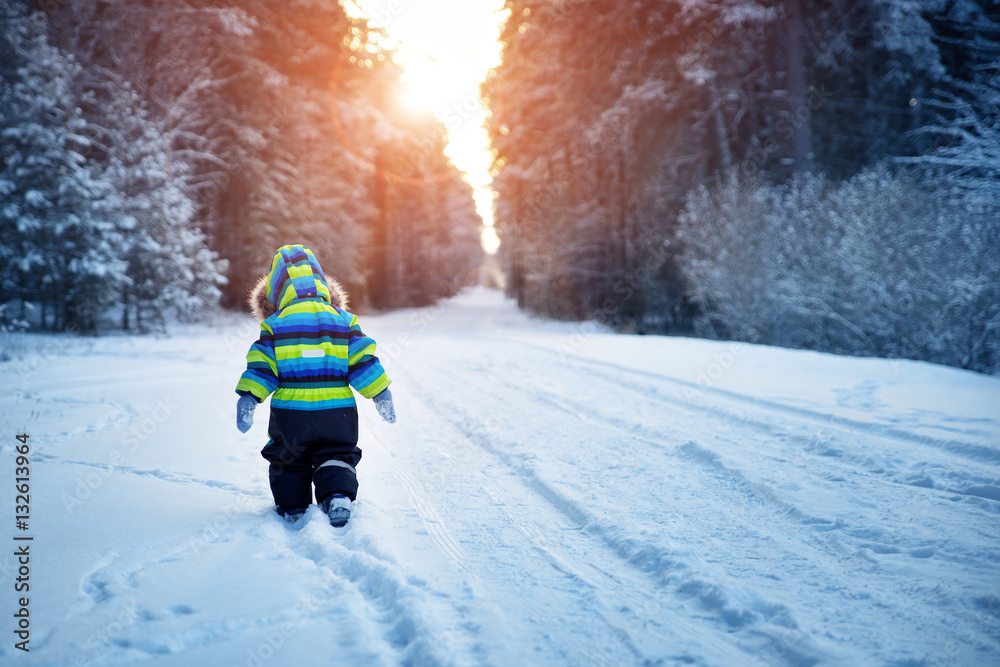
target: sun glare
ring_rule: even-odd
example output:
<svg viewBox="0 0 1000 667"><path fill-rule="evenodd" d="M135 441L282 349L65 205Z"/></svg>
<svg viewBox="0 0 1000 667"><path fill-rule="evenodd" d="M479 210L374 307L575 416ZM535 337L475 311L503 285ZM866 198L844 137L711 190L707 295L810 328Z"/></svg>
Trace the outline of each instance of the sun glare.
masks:
<svg viewBox="0 0 1000 667"><path fill-rule="evenodd" d="M403 68L399 98L403 109L430 110L444 125L448 134L445 152L473 189L476 209L483 221L482 243L485 250L492 254L499 249L499 240L494 228L492 179L489 172L491 165L488 139L484 126L486 113L478 96L478 85L500 61L499 31L504 17L502 0L376 0L342 0L342 6L350 16L367 20L371 26L384 29L397 52L395 62Z"/></svg>
<svg viewBox="0 0 1000 667"><path fill-rule="evenodd" d="M438 116L442 102L451 92L446 78L432 60L428 59L423 62L412 60L406 63L402 63L406 69L401 77L400 98L405 106L418 110L430 110Z"/></svg>

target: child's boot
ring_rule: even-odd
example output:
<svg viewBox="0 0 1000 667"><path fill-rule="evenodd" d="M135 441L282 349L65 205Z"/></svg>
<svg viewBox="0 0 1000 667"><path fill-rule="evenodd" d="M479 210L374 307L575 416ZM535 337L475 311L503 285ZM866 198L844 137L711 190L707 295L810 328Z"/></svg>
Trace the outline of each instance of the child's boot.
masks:
<svg viewBox="0 0 1000 667"><path fill-rule="evenodd" d="M305 515L306 509L304 508L285 509L280 506L276 506L276 513L289 524L295 524Z"/></svg>
<svg viewBox="0 0 1000 667"><path fill-rule="evenodd" d="M336 494L321 502L321 506L325 514L328 516L330 524L335 527L341 527L347 524L351 513L351 500L346 496L342 494Z"/></svg>

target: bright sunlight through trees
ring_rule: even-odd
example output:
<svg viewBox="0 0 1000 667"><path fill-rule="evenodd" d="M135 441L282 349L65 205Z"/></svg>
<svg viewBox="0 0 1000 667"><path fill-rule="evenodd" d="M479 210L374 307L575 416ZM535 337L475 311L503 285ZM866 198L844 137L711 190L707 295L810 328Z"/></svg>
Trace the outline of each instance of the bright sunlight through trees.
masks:
<svg viewBox="0 0 1000 667"><path fill-rule="evenodd" d="M384 29L397 53L394 60L405 69L400 92L400 103L413 109L430 109L446 127L449 136L446 154L463 173L473 188L477 211L484 221L483 246L488 253L497 252L499 241L494 229L492 180L490 175L491 157L487 136L483 127L486 112L478 95L478 85L500 61L499 31L505 16L502 0L345 0L341 3L349 15L368 20L373 27Z"/></svg>

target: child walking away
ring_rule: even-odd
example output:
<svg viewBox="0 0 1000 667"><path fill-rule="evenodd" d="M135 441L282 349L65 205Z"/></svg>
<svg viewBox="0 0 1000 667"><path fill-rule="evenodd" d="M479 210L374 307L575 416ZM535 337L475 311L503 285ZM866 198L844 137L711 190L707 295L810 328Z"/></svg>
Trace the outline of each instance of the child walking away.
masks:
<svg viewBox="0 0 1000 667"><path fill-rule="evenodd" d="M346 296L337 282L327 279L313 253L302 245L286 245L275 253L269 273L261 278L250 293L250 306L262 324L260 336L247 353L247 368L238 382L237 426L244 434L251 426L255 406L272 394L268 430L269 440L261 453L269 463L269 482L278 514L291 522L298 520L311 504L314 484L317 501L333 526L345 526L358 490L356 467L363 453L358 446L358 413L352 388L366 398L373 398L382 420L395 423L395 412L389 388L390 381L375 354L376 342L362 333L356 316L347 311Z"/></svg>

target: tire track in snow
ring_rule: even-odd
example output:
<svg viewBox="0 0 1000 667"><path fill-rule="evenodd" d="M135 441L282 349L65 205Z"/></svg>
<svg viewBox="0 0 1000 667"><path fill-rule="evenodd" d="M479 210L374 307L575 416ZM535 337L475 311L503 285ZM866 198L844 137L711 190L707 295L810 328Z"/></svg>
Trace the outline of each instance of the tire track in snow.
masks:
<svg viewBox="0 0 1000 667"><path fill-rule="evenodd" d="M860 434L929 446L976 461L993 464L1000 464L1000 448L955 439L947 440L915 433L896 427L867 423L840 416L787 405L718 388L705 386L665 375L631 368L609 362L601 362L573 355L564 355L538 344L517 340L513 344L544 352L550 357L556 357L561 364L577 364L577 371L588 367L593 374L624 388L636 390L635 386L627 387L617 378L609 375L608 368L613 368L616 373L662 382L699 395L712 395L721 401L712 405L701 405L696 402L679 398L683 391L671 396L665 396L654 387L644 386L662 401L719 416L737 424L754 427L769 433L775 432L771 422L741 415L732 410L731 404L741 404L752 408L756 412L764 411L778 413L808 422L840 427ZM484 334L476 335L511 345L510 339Z"/></svg>
<svg viewBox="0 0 1000 667"><path fill-rule="evenodd" d="M669 433L635 420L630 421L604 412L600 406L588 405L564 395L557 399L547 395L540 395L522 385L499 379L505 390L519 394L533 402L548 405L579 420L617 430L631 442L640 442L660 451L664 457L681 456L702 461L707 457L717 462L719 458L717 454L695 443L694 439L698 434L690 428L684 429L679 426ZM752 482L740 472L730 478L738 484L747 488L763 502L772 506L794 522L810 521L824 524L823 520L814 520L798 507L781 499L776 491L768 485L760 482ZM685 441L682 445L668 445L672 441L676 442Z"/></svg>
<svg viewBox="0 0 1000 667"><path fill-rule="evenodd" d="M575 419L592 424L597 428L604 427L615 429L631 443L641 443L661 451L665 456L680 455L692 458L691 446L696 446L704 455L719 460L719 455L706 447L696 444L696 440L704 438L706 432L703 420L699 420L697 428L686 426L688 420L676 419L671 422L670 431L654 426L638 417L625 417L607 412L601 405L588 404L564 392L557 397L528 389L525 384L512 382L502 378L492 378L493 382L502 385L504 391L521 395L530 402L545 404ZM832 456L826 451L816 452L814 447L789 452L786 445L775 447L776 440L757 435L752 442L758 454L771 449L776 460L790 457L801 451L820 457L824 469L836 468L846 473L874 474L885 472L881 470L871 471L872 463L869 459L856 460L849 455ZM802 509L780 498L780 494L771 486L760 481L752 481L741 472L737 482L754 490L762 500L779 509L795 521L812 520ZM731 438L714 432L711 436L730 445L738 444ZM647 395L639 395L636 399L657 400ZM894 480L888 479L881 482L887 484L900 484ZM453 372L448 375L457 380L459 376ZM746 447L747 443L741 440L739 446Z"/></svg>
<svg viewBox="0 0 1000 667"><path fill-rule="evenodd" d="M410 508L434 508L434 501L425 494L432 490L436 496L445 488L448 499L464 492L471 505L480 506L484 494L494 501L472 515L453 508L447 514L460 522L451 524L434 509L432 515L451 540L448 525L457 526L471 542L472 556L462 552L460 567L463 582L456 591L435 593L439 603L444 601L452 636L474 657L466 664L536 664L607 665L639 664L643 662L622 627L590 603L576 604L578 589L595 590L592 586L551 549L542 546L540 532L515 519L499 499L504 494L480 475L471 473L452 483L414 485L407 490ZM550 618L553 612L588 615L590 631L582 644L553 644L546 622L535 621L529 626L513 633L502 646L488 636L485 642L479 637L480 627L504 628L503 616L511 605L517 610L511 620ZM394 480L408 479L427 474L444 481L425 465L432 460L457 472L452 461L441 449L421 449L416 460L421 462L420 472L407 470L399 457L386 467ZM432 418L435 443L459 443L462 439L449 423ZM585 655L580 652L594 637L615 637L607 643L600 654ZM425 441L418 425L415 430L411 425L399 444ZM406 403L408 393L397 388L408 384L402 380L395 391L399 411ZM573 603L554 606L550 597L555 591L560 598L570 595ZM532 590L541 585L546 594L518 596L514 591ZM384 442L374 448L379 454L379 464L388 463L381 454L388 448ZM489 455L471 447L466 453L485 458ZM547 570L546 564L559 573L554 581ZM407 376L405 371L393 370L397 380ZM474 619L467 618L470 609L478 610ZM445 553L450 547L437 543ZM519 493L527 492L518 481ZM500 614L491 610L500 604ZM545 663L534 663L545 655ZM488 617L479 618L484 609ZM496 514L503 516L498 525ZM428 534L437 541L437 537L428 530ZM367 432L364 440L372 442ZM470 589L468 580L476 582ZM623 655L621 647L629 647ZM602 625L593 625L600 618Z"/></svg>
<svg viewBox="0 0 1000 667"><path fill-rule="evenodd" d="M933 469L936 476L951 480L944 486L918 471L900 469L892 461L912 458L912 441L888 437L875 433L862 433L836 424L824 423L819 433L815 432L816 423L796 414L794 407L792 413L783 416L784 423L778 428L773 422L764 422L743 416L728 415L728 421L739 427L775 437L768 438L755 437L756 452L770 451L777 461L793 460L805 454L816 457L824 471L823 478L815 480L822 485L829 483L825 480L863 475L874 485L902 485L926 494L926 489L938 489L934 493L952 494L990 501L1000 501L1000 467L989 461L973 461L946 448L932 448L933 456L923 456L920 467ZM633 417L623 417L605 412L599 405L585 404L564 392L557 399L526 389L525 384L534 385L537 378L522 378L520 385L494 376L492 381L501 383L506 389L527 396L534 402L541 401L577 418L615 427L623 434L635 440L662 447L663 443L647 436L678 439L678 433L684 433L678 440L696 440L703 436L703 429L694 430L682 427L686 420L675 420L672 433L667 434ZM637 389L607 374L599 376L592 373L587 378L607 383L609 390L635 393L637 401L657 401L684 409L689 405L687 401L677 402L665 398L654 388ZM859 456L830 445L830 441L855 439L859 434L866 440L879 437L882 446L871 446L867 455ZM746 479L749 484L759 485L765 498L774 499L778 493L763 482ZM829 522L808 517L816 525ZM547 366L535 363L530 368ZM724 436L716 434L717 439L727 440ZM715 415L717 410L705 408Z"/></svg>
<svg viewBox="0 0 1000 667"><path fill-rule="evenodd" d="M968 590L969 581L953 581L952 577L924 579L906 560L915 558L917 563L934 558L940 563L930 571L946 569L957 574L970 566L979 571L992 570L1000 556L996 549L989 548L975 553L956 553L948 546L954 535L940 540L946 526L931 523L915 535L911 525L903 536L898 535L898 524L888 535L876 521L859 522L853 517L831 519L803 516L797 523L815 534L801 543L814 554L809 560L819 564L816 581L836 581L836 575L843 571L859 574L860 579L837 583L836 588L849 594L837 608L839 618L848 618L847 628L853 615L861 618L873 607L884 610L895 619L901 619L907 626L924 628L927 647L934 647L955 636L957 628L965 628L963 633L973 644L977 640L967 629L981 625L982 615L975 612L975 599ZM691 442L681 449L692 462L707 471L733 483L731 494L747 493L778 507L784 505L780 498L769 499L769 489L749 480L740 469L727 467L716 453ZM876 626L865 632L853 630L856 644L868 643L866 656L882 655L888 659ZM874 499L871 508L878 511L880 519L897 514L900 504L891 495ZM995 651L995 647L979 642L979 650ZM907 523L904 513L889 523ZM939 504L954 505L953 500L938 499ZM959 542L970 543L975 538L963 536ZM864 502L852 501L851 507L864 507ZM861 509L862 518L873 518Z"/></svg>
<svg viewBox="0 0 1000 667"><path fill-rule="evenodd" d="M722 466L718 454L694 442L704 437L706 424L700 422L697 429L684 428L685 420L673 420L670 433L653 427L636 417L624 417L606 412L600 405L586 404L565 391L556 398L529 390L525 385L534 385L535 378L521 378L523 383L514 383L502 378L492 377L491 381L501 384L506 392L516 392L535 402L542 402L578 419L612 427L633 441L642 442L663 450L672 450L666 443L671 441L684 442L682 455L703 462L712 457L715 470L728 470L730 480L748 489L762 501L782 511L792 520L814 526L831 525L833 521L810 516L802 509L782 499L774 487L759 480L753 481L741 471ZM824 469L823 479L815 478L814 482L822 484L831 477L837 479L855 474L865 475L867 484L882 488L901 485L917 486L899 478L902 472L897 469L887 470L867 456L860 457L822 445L815 436L796 434L794 424L785 424L780 429L768 424L766 429L750 428L751 431L763 430L780 432L783 440L792 440L789 444L774 447L775 440L756 436L754 440L754 451L758 453L768 450L774 451L776 460L809 454L815 457L817 466ZM994 495L992 483L998 477L990 477L988 472L974 478L970 489L946 488L943 492L990 498ZM657 401L661 398L653 392L636 390L605 377L610 389L635 391L637 400ZM739 444L730 437L713 434L729 447L744 448L746 443L741 440ZM806 440L806 447L790 450L791 445ZM953 459L955 455L948 451L940 454ZM702 455L693 454L692 447L696 446ZM742 417L737 426L748 426ZM532 368L546 366L533 363ZM966 469L962 474L966 480L968 473ZM852 431L837 429L843 434ZM897 474L897 477L888 477L889 473Z"/></svg>
<svg viewBox="0 0 1000 667"><path fill-rule="evenodd" d="M596 611L616 638L616 643L625 646L631 657L639 664L648 664L651 660L640 645L640 641L629 630L629 625L649 622L648 618L638 619L639 615L659 610L661 606L654 593L640 593L637 587L625 586L620 579L586 559L574 563L576 553L570 554L565 542L553 539L535 522L516 517L504 499L510 496L477 471L474 476L506 519L556 571L569 578L584 591L587 598L613 598L614 602L602 609L600 604L595 605ZM615 665L620 663L613 647L607 645L588 652L587 657L595 664ZM673 656L675 660L686 661L690 656ZM596 583L596 579L607 581L610 585ZM660 633L665 631L661 626Z"/></svg>
<svg viewBox="0 0 1000 667"><path fill-rule="evenodd" d="M810 637L798 631L796 624L789 617L790 611L782 605L762 600L752 601L750 614L728 607L731 597L716 584L697 579L688 562L669 548L623 536L616 526L595 516L538 476L534 469L526 463L515 460L517 449L480 424L455 403L422 394L419 399L445 421L450 423L470 442L499 460L514 473L522 483L578 527L577 532L596 537L615 554L628 569L643 577L653 575L655 580L672 591L673 602L665 606L657 602L658 609L683 608L685 599L696 599L703 609L711 611L722 625L717 630L729 633L742 628L749 628L731 648L740 652L738 657L732 656L718 664L751 664L754 655L774 655L775 659L766 663L799 666L815 664L820 652ZM670 624L686 636L697 636L705 633L692 619L698 613L672 614ZM759 618L766 619L764 623L754 621Z"/></svg>
<svg viewBox="0 0 1000 667"><path fill-rule="evenodd" d="M867 491L874 487L889 496L897 496L890 488L904 486L924 495L932 488L937 495L958 495L985 499L987 503L1000 500L1000 468L988 463L973 463L951 452L934 449L932 458L924 457L920 466L933 468L937 476L953 479L946 487L924 475L902 470L894 462L913 458L912 443L882 438L882 447L872 445L864 455L853 454L850 449L833 446L841 439L850 439L856 432L835 426L829 428L831 435L819 436L809 433L810 423L797 419L786 419L779 429L770 424L767 430L781 434L780 438L767 438L756 432L763 429L750 428L756 456L766 452L777 462L791 460L807 455L814 457L809 470L797 470L798 477L805 475L812 484L829 487L837 480L844 484L860 475L864 477ZM545 379L521 375L519 384L494 375L490 381L533 402L545 403L577 419L614 428L630 439L661 449L669 449L665 443L672 441L693 443L704 438L706 432L704 420L697 420L698 428L685 427L688 420L672 420L670 433L652 426L639 417L611 414L598 403L587 404L562 388L547 388L561 393L556 397L527 389ZM838 525L834 520L815 517L783 499L773 486L759 479L754 480L743 472L721 466L730 472L729 479L749 490L765 503L782 510L796 522L804 523L819 531L822 526ZM882 530L857 525L850 532L877 553L925 553L928 538L921 538L907 546L894 543L880 545L876 536ZM607 378L600 378L609 388L605 391L620 390L635 392L637 407L643 401L658 401L660 397L649 391L636 390ZM718 432L713 437L725 443L729 451L744 449L746 444L741 440L740 445ZM698 444L704 454L719 459L718 454ZM993 513L999 508L981 507L984 512ZM459 376L452 370L444 370L457 381ZM866 441L880 436L874 434L865 434ZM591 384L590 391L600 394ZM545 367L533 363L530 368ZM882 460L873 460L873 454Z"/></svg>
<svg viewBox="0 0 1000 667"><path fill-rule="evenodd" d="M416 511L427 531L442 550L459 568L463 568L465 560L465 555L450 534L444 523L432 504L427 501L423 491L413 478L397 461L373 431L370 427L365 434L366 447L374 445L383 461L390 470L403 485L412 506Z"/></svg>
<svg viewBox="0 0 1000 667"><path fill-rule="evenodd" d="M701 663L703 657L710 664L751 664L753 660L744 647L730 647L718 637L710 637L710 632L688 621L695 615L675 601L664 603L664 595L670 593L661 585L651 589L641 579L648 574L642 567L628 568L625 573L611 571L606 560L594 554L587 527L546 531L537 522L537 518L517 518L509 503L510 493L501 489L479 472L476 477L506 518L557 571L570 578L585 591L585 597L604 600L604 605L597 605L597 612L615 635L617 643L625 646L637 664L661 664L665 659L681 664ZM655 645L675 633L687 639L701 635L700 644L714 646L718 651L715 655L696 657L685 651L667 650L667 655L654 655L664 651ZM588 652L587 657L594 665L619 666L622 662L610 645ZM687 611L686 616L678 616L680 610ZM535 489L525 485L526 489L536 493Z"/></svg>
<svg viewBox="0 0 1000 667"><path fill-rule="evenodd" d="M845 560L853 562L852 567L869 573L880 566L871 552L892 554L900 551L871 544L871 530L862 525L852 527L851 532L862 545L844 546L838 536L847 527L839 520L813 518L783 498L769 485L752 481L739 469L725 466L717 454L693 441L688 441L675 452L697 464L712 476L725 482L720 500L730 507L741 508L740 495L754 499L750 507L770 507L774 517L784 517L798 525L798 549L806 545L812 553L818 577L837 574L842 567L839 562ZM467 408L476 402L464 401L461 406L435 397L451 393L431 391L432 398L425 400L436 413L456 424L467 438L482 445L525 479L549 502L580 525L586 525L589 517L581 512L581 506L544 481L538 479L530 462L521 459L524 448L517 441L499 437L496 430L489 427L486 412L471 417ZM556 399L539 394L539 385L532 370L549 366L518 354L506 354L520 363L509 370L517 374L518 383L497 379L496 373L488 373L489 361L479 362L480 382L497 396L507 396L510 391L516 392L510 403L514 405L554 405L569 415L599 423L605 421L598 400L590 406L571 402L575 407L566 407L564 395ZM940 612L923 605L916 609L889 589L879 595L882 605L910 617L916 622L940 626ZM701 598L709 608L715 601L730 598L727 590L711 580L692 576L677 592ZM427 384L427 377L440 376L430 386L460 386L464 375L454 369L462 366L464 359L453 359L453 363L438 367L425 366L420 374L422 384ZM785 616L788 609L762 600L749 607L766 618L770 615ZM610 426L634 440L638 434L634 424L626 420ZM720 614L737 627L746 623L738 614L730 617L730 609L716 605ZM616 535L612 526L609 533L603 536L610 545L622 545L632 538ZM807 661L816 654L809 641L792 661ZM786 436L787 429L764 424L765 428L759 429L750 427L749 431L763 431ZM670 453L670 449L646 434L638 440L656 446L661 452ZM642 548L633 546L633 551L625 550L619 554L630 563ZM655 402L660 397L636 390L637 398ZM813 467L829 465L829 457L818 454ZM792 541L784 540L787 555L798 553ZM605 376L598 379L620 389L622 383ZM925 558L924 549L908 549L911 556ZM591 384L584 384L592 395L600 395L602 391ZM886 480L883 488L897 487L897 482ZM647 545L653 554L663 551L656 545ZM597 533L603 526L587 525L587 529ZM638 557L641 563L649 562L644 554ZM775 646L787 644L787 637L780 640ZM583 373L581 383L593 377ZM869 506L864 502L854 503L861 508ZM797 632L793 621L788 630ZM813 629L814 638L823 634ZM768 442L758 434L755 440ZM542 391L552 389L541 383ZM754 626L750 624L748 632L755 632ZM764 516L751 519L759 523ZM595 439L601 431L592 431ZM465 378L472 376L465 368ZM741 418L739 425L748 426ZM856 607L856 600L847 605ZM656 561L657 569L663 561Z"/></svg>
<svg viewBox="0 0 1000 667"><path fill-rule="evenodd" d="M588 665L668 664L691 664L714 665L749 664L751 659L743 649L730 643L721 629L692 619L699 614L678 611L685 603L676 599L664 604L659 586L638 567L617 571L607 569L615 556L578 525L564 526L566 514L546 501L539 503L538 492L517 473L492 478L481 472L489 467L496 457L466 437L454 419L439 419L433 408L430 414L441 442L472 446L460 469L449 461L443 465L464 480L447 486L468 486L471 481L492 500L491 511L499 516L492 519L477 513L473 523L485 522L496 550L485 563L473 558L467 561L466 571L488 588L500 583L508 596L509 570L519 573L518 582L543 586L547 593L537 601L532 597L514 599L520 615L529 614L531 618L547 618L546 609L554 601L545 599L556 593L559 603L554 612L586 618L590 631L576 643L546 647L557 655L555 664ZM402 386L407 386L408 369L393 371ZM511 547L522 543L521 551L511 554ZM401 389L396 396L409 398ZM451 513L461 521L462 513ZM557 576L545 573L549 567ZM545 644L551 641L545 633Z"/></svg>
<svg viewBox="0 0 1000 667"><path fill-rule="evenodd" d="M809 516L793 504L788 503L769 485L752 481L740 469L724 466L716 453L689 440L677 453L697 464L717 479L725 482L720 501L733 508L746 507L745 498L751 499L749 509L770 507L774 518L784 518L799 526L794 534L799 546L782 536L786 555L796 554L804 546L814 555L810 558L828 575L836 575L845 560L850 561L852 567L869 573L879 566L870 550L865 554L865 549L872 547L879 553L897 553L871 543L871 530L864 526L853 526L850 532L862 545L848 546L843 544L839 536L846 527L840 520L822 519ZM499 379L492 373L484 378L485 385L496 395L508 396L508 391L516 392L509 402L514 405L529 405L540 403L556 405L575 418L588 418L596 424L604 420L599 401L595 401L590 413L580 414L580 401L575 409L560 405L565 396L554 399L534 393L526 387L540 388L531 370L543 366L530 359L524 362L524 355L504 355L521 359L522 363L511 370L517 374L519 384ZM694 577L678 591L702 598L708 606L714 600L730 598L724 586L720 588L715 582ZM484 419L480 414L478 428L495 447L511 454L504 462L524 466L519 453L525 449L519 443L500 438L483 423ZM914 618L915 622L937 625L937 613L927 608L912 610L887 591L882 604ZM427 368L423 376L439 374L441 386L460 386L461 374L455 372L454 366L461 367L463 360L459 358L445 367L451 371ZM785 615L785 608L760 601L749 607L766 618L770 614ZM635 440L636 432L625 421L612 427ZM446 406L438 406L438 414L462 413L453 401ZM660 451L670 453L669 449L659 442L648 437L641 437L642 442L655 445ZM585 386L590 396L600 396L602 389L591 384L573 386ZM475 428L476 418L466 415L459 420ZM908 549L914 557L922 557L923 552L920 548ZM815 466L826 465L828 461L816 456ZM757 524L766 520L763 516L749 518ZM743 623L738 614L732 620L737 625ZM720 607L720 614L729 615L730 610ZM628 561L633 554L626 552L621 555ZM594 438L600 438L599 431L591 431ZM766 442L759 434L754 440ZM656 401L655 397L644 396L646 400ZM895 486L887 480L885 487ZM810 649L804 655L815 655ZM815 629L813 636L822 637ZM864 508L865 502L855 503ZM564 496L557 504L567 500ZM474 435L466 430L467 437Z"/></svg>

